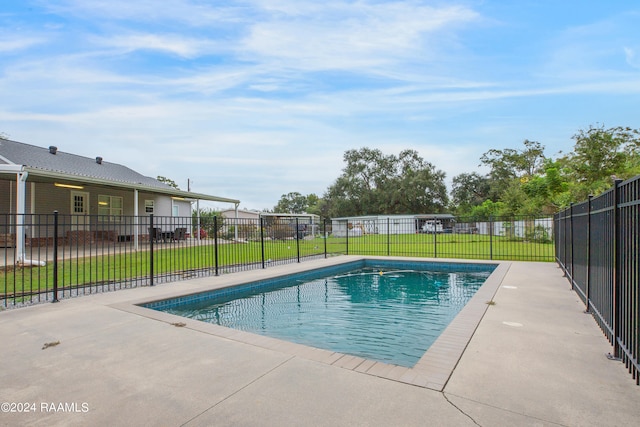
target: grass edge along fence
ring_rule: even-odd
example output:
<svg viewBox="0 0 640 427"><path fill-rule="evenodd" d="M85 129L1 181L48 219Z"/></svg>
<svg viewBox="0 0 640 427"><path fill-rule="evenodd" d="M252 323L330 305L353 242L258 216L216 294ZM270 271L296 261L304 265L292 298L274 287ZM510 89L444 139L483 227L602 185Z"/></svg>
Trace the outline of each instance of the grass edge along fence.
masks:
<svg viewBox="0 0 640 427"><path fill-rule="evenodd" d="M490 260L509 260L550 262L554 260L553 231L552 217L498 217L483 221L475 221L471 218L459 217L432 217L420 215L413 218L392 215L388 216L356 217L331 221L332 236L343 245L341 252L350 255L401 256Z"/></svg>
<svg viewBox="0 0 640 427"><path fill-rule="evenodd" d="M26 215L17 222L13 214L0 215L0 236L4 237L0 250L0 309L41 302L55 302L62 298L200 277L211 276L337 255L409 256L414 257L536 261L554 261L553 227L551 218L497 218L490 221L476 221L460 218L443 221L415 216L364 217L328 220L318 224L299 218L262 217L258 219L203 218L199 221L190 217L112 217L64 215L55 213L43 215ZM24 252L20 248L15 232L19 227L24 234Z"/></svg>
<svg viewBox="0 0 640 427"><path fill-rule="evenodd" d="M640 271L640 175L626 181L616 180L612 188L599 196L571 206L554 216L556 255L556 261L563 270L571 285L586 307L586 312L591 314L613 347L609 358L622 361L638 385L640 385L640 367L638 361L640 350L640 331L639 285Z"/></svg>

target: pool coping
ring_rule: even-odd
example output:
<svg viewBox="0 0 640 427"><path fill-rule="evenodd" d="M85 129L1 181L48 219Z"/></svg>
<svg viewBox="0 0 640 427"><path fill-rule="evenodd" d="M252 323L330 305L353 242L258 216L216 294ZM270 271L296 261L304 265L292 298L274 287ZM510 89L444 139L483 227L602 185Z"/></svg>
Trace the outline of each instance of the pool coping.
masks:
<svg viewBox="0 0 640 427"><path fill-rule="evenodd" d="M511 265L508 261L485 261L433 258L354 256L327 258L320 267L311 267L303 263L288 267L286 271L282 268L253 271L252 277L261 272L260 279L266 279L308 270L339 265L365 259L375 259L445 263L489 264L496 265L495 269L475 294L419 360L412 368L365 359L360 357L290 342L279 339L233 329L155 310L141 306L151 302L245 284L253 280L240 273L234 275L221 283L209 284L196 291L176 291L156 297L117 303L109 306L123 311L221 338L259 347L361 373L442 392L447 383Z"/></svg>

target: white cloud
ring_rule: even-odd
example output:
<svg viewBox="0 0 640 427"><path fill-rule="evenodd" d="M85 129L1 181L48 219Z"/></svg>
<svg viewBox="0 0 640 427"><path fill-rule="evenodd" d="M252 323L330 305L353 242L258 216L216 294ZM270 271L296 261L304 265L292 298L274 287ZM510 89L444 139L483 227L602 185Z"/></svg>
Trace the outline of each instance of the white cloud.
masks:
<svg viewBox="0 0 640 427"><path fill-rule="evenodd" d="M99 65L94 55L73 55L40 56L26 57L20 61L16 61L3 68L5 78L18 85L24 82L35 87L44 86L54 90L60 89L60 85L66 82L69 86L89 84L99 84L103 85L129 83L143 83L143 80L133 75L118 74Z"/></svg>
<svg viewBox="0 0 640 427"><path fill-rule="evenodd" d="M627 64L634 68L640 69L640 59L637 55L636 53L636 49L625 47L623 48L624 51Z"/></svg>
<svg viewBox="0 0 640 427"><path fill-rule="evenodd" d="M355 3L329 2L303 8L293 8L294 13L280 8L281 14L274 14L271 20L255 23L241 45L241 50L248 59L255 55L263 60L284 61L283 65L296 68L312 70L365 68L381 66L402 59L414 59L418 56L425 60L437 50L435 41L445 44L446 39L437 35L441 32L451 32L454 27L478 20L479 16L470 9L458 6L436 8L405 2L382 3L378 4L363 2Z"/></svg>
<svg viewBox="0 0 640 427"><path fill-rule="evenodd" d="M180 22L188 25L201 26L238 22L241 13L244 8L240 6L222 6L217 2L210 4L187 0L163 0L161 3L155 0L61 0L56 2L43 1L43 7L48 8L51 12L63 15L79 16L86 19L107 21L112 20L139 22Z"/></svg>
<svg viewBox="0 0 640 427"><path fill-rule="evenodd" d="M193 70L184 75L174 75L164 78L157 78L149 80L155 82L155 85L174 91L189 92L196 92L200 94L210 94L238 87L253 81L260 72L253 68L233 67L220 66L216 67L209 67Z"/></svg>
<svg viewBox="0 0 640 427"><path fill-rule="evenodd" d="M640 14L632 12L627 12L608 16L602 16L599 20L569 27L550 40L549 51L549 56L543 59L543 65L540 70L543 77L553 79L565 79L574 83L581 81L590 81L594 82L606 80L613 82L629 74L621 65L625 63L634 67L634 49L630 48L640 41L640 30L637 24Z"/></svg>
<svg viewBox="0 0 640 427"><path fill-rule="evenodd" d="M110 36L94 39L94 42L100 46L114 48L128 52L132 52L138 50L153 50L162 51L185 58L193 58L203 54L211 53L221 48L219 43L205 39L191 38L173 34L130 33L132 34Z"/></svg>
<svg viewBox="0 0 640 427"><path fill-rule="evenodd" d="M32 37L19 35L17 36L10 36L6 35L4 36L0 36L0 52L12 52L29 49L30 48L37 45L43 44L47 42L46 38L42 37Z"/></svg>

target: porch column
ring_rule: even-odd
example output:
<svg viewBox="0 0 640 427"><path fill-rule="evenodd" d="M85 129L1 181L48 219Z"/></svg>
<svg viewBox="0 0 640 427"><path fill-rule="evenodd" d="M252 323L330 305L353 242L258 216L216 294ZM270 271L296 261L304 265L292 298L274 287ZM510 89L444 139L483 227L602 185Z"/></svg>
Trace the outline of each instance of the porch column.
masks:
<svg viewBox="0 0 640 427"><path fill-rule="evenodd" d="M238 240L238 220L239 222L238 213L238 208L239 204L237 203L235 203L235 223L236 223L234 228L235 232L234 234L236 243Z"/></svg>
<svg viewBox="0 0 640 427"><path fill-rule="evenodd" d="M201 238L200 227L200 216L199 199L196 199L196 211L197 215L196 234L196 238L199 242Z"/></svg>
<svg viewBox="0 0 640 427"><path fill-rule="evenodd" d="M138 252L139 246L139 193L137 189L134 189L134 250Z"/></svg>
<svg viewBox="0 0 640 427"><path fill-rule="evenodd" d="M25 233L24 224L26 205L26 181L28 176L28 172L22 170L16 173L16 252L16 263L23 263L26 258L25 243Z"/></svg>

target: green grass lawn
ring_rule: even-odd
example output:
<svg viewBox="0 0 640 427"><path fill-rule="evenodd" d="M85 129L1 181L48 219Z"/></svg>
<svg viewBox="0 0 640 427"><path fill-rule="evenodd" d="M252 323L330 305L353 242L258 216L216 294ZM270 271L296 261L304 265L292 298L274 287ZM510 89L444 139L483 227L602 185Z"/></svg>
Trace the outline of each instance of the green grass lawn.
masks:
<svg viewBox="0 0 640 427"><path fill-rule="evenodd" d="M414 235L368 235L346 239L335 239L334 246L341 248L336 252L344 252L348 249L348 254L369 255L404 256L413 256L443 258L483 259L533 261L546 261L550 262L554 260L554 246L553 242L545 243L530 242L522 240L508 239L503 237L472 234L416 234Z"/></svg>
<svg viewBox="0 0 640 427"><path fill-rule="evenodd" d="M387 256L413 256L417 257L541 261L554 261L554 243L535 243L481 235L420 234L404 235L367 235L360 237L299 240L278 240L261 242L231 243L219 244L217 249L218 267L222 273L239 266L279 260L291 260L295 262L298 258L325 254L325 245L328 254L372 255ZM102 256L81 257L61 260L58 264L58 288L66 288L94 284L127 282L146 279L150 271L150 254L148 250L134 251L123 245L124 252L113 251ZM194 246L176 244L156 245L154 252L154 275L183 274L195 270L213 269L216 265L216 250L212 243ZM8 268L0 270L0 297L41 292L53 288L53 265L49 263L43 267Z"/></svg>

